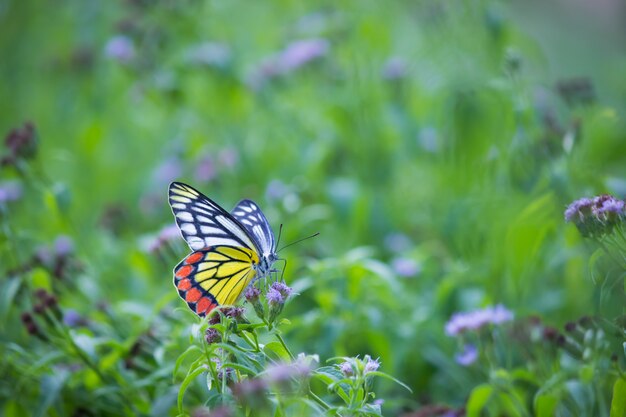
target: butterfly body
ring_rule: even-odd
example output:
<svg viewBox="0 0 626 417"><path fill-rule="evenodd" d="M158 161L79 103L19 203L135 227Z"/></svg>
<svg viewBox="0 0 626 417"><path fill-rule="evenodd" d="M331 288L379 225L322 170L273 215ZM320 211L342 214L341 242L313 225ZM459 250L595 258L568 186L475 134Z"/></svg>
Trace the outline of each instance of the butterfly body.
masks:
<svg viewBox="0 0 626 417"><path fill-rule="evenodd" d="M271 227L263 214L256 204L250 200L241 200L230 213L195 189L183 183L173 182L169 189L169 202L181 233L193 252L185 257L174 269L174 283L181 297L197 315L204 316L219 305L234 304L247 287L255 280L267 276L272 270L272 265L278 259L275 250L276 244Z"/></svg>

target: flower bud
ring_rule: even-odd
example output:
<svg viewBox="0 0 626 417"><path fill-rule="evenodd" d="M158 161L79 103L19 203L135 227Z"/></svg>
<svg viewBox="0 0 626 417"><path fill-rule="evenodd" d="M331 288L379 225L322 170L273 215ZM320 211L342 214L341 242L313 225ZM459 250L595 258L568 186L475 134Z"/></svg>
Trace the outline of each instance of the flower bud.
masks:
<svg viewBox="0 0 626 417"><path fill-rule="evenodd" d="M252 304L253 307L258 318L263 319L264 317L264 309L262 304L260 300L260 296L261 292L257 287L251 285L245 291L244 295L247 301Z"/></svg>
<svg viewBox="0 0 626 417"><path fill-rule="evenodd" d="M213 328L208 328L205 333L205 339L208 344L218 343L221 342L222 338L220 333L217 329Z"/></svg>

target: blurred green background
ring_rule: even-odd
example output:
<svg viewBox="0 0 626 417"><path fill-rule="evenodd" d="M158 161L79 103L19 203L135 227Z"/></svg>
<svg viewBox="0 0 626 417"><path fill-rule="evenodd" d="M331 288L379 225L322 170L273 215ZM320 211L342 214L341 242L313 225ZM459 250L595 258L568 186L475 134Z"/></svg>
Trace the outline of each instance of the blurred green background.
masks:
<svg viewBox="0 0 626 417"><path fill-rule="evenodd" d="M2 202L1 263L7 292L13 272L60 235L70 236L81 268L71 276L72 286L58 291L60 305L102 324L123 344L152 327L160 310L184 307L172 287L171 268L188 252L180 238L158 240L159 230L174 223L166 198L168 182L176 179L191 184L228 209L243 197L257 200L275 229L284 224L282 243L320 231L320 236L287 249L286 281L300 292L284 313L292 322L285 336L296 352L318 353L323 360L333 356L367 354L381 358L383 369L413 387L414 395L384 384L380 389L392 409L414 409L418 404L439 403L461 406L474 385L486 376L480 369L465 369L453 361L457 345L442 329L451 314L502 302L519 317L537 315L556 328L585 314L619 315L624 299L603 300L588 267L589 253L574 228L563 223L563 208L575 198L609 192L626 195L626 52L626 6L620 0L585 1L277 1L273 2L180 0L66 1L61 2L0 0L0 132L5 134L31 120L38 136L36 156L20 167L3 166L1 187L17 183L23 192L17 202ZM28 289L57 287L53 276L37 268L21 275L15 298L2 308L1 343L19 345L36 357L47 352L19 324L19 315L33 304ZM192 320L182 313L165 327L175 341L161 340L174 357L185 349L183 335ZM26 398L38 398L41 390L36 383L19 391ZM2 367L7 376L21 371L18 359ZM104 302L121 325L97 312ZM16 395L12 384L4 381L0 395Z"/></svg>

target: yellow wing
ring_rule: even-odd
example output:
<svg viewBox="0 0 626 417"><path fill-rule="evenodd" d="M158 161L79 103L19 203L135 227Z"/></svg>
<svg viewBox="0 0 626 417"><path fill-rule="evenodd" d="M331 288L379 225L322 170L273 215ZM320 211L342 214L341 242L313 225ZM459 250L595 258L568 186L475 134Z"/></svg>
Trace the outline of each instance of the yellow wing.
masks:
<svg viewBox="0 0 626 417"><path fill-rule="evenodd" d="M192 252L174 268L174 283L181 297L197 315L204 316L218 306L234 304L255 276L256 272L254 266L258 264L259 260L258 256L254 250L245 247L225 246L215 246Z"/></svg>

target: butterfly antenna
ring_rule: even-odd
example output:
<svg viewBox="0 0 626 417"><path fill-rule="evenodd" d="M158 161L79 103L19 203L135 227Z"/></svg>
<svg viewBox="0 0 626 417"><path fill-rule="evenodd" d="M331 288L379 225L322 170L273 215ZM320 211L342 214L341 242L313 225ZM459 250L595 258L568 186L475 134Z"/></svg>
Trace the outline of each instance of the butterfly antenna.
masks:
<svg viewBox="0 0 626 417"><path fill-rule="evenodd" d="M283 226L282 222L279 227L279 231L277 240L276 245L277 247L280 242L281 237L282 233Z"/></svg>
<svg viewBox="0 0 626 417"><path fill-rule="evenodd" d="M314 234L300 239L288 244L284 246L275 252L277 253L288 247L296 244L308 239L318 236L320 233L318 232Z"/></svg>

